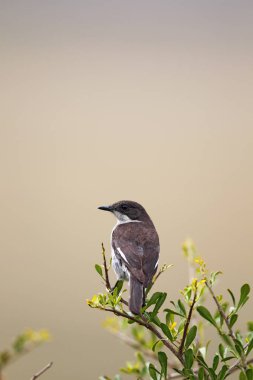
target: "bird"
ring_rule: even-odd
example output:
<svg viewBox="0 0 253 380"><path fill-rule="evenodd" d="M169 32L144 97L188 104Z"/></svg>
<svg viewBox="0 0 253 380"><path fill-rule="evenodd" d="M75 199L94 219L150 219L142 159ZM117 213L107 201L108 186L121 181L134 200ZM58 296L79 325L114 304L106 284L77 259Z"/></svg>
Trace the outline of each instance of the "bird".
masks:
<svg viewBox="0 0 253 380"><path fill-rule="evenodd" d="M136 202L127 200L122 200L107 206L100 206L98 209L111 212L117 218L117 222L112 231L111 236L111 245L112 265L117 278L116 286L119 280L129 281L130 288L129 307L130 312L136 315L141 314L141 309L145 304L145 290L150 285L157 270L160 250L159 237L155 227L150 217L142 205Z"/></svg>

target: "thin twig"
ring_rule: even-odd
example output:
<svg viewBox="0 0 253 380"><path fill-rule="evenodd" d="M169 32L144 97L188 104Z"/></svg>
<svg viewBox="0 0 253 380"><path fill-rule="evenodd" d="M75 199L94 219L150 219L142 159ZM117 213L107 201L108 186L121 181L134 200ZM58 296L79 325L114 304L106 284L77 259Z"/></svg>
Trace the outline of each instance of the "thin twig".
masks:
<svg viewBox="0 0 253 380"><path fill-rule="evenodd" d="M109 290L107 291L111 291L111 287L109 279L108 270L106 259L105 252L104 244L102 242L102 252L103 262L105 274L106 288Z"/></svg>
<svg viewBox="0 0 253 380"><path fill-rule="evenodd" d="M125 305L128 306L128 303L125 299L121 298L121 302Z"/></svg>
<svg viewBox="0 0 253 380"><path fill-rule="evenodd" d="M217 299L212 289L212 288L208 282L209 281L206 281L206 285L208 289L211 294L213 299L216 304L217 307L220 314L224 320L229 332L229 336L230 335L232 339L236 339L235 335L232 329L229 324L228 318L225 313Z"/></svg>
<svg viewBox="0 0 253 380"><path fill-rule="evenodd" d="M35 380L36 379L43 374L50 368L52 367L53 363L54 362L51 362L48 364L42 369L31 377L31 380Z"/></svg>
<svg viewBox="0 0 253 380"><path fill-rule="evenodd" d="M194 306L196 302L197 290L197 288L196 287L192 303L190 307L187 319L184 327L182 339L179 348L179 353L181 356L184 348L184 346L188 330L191 319Z"/></svg>
<svg viewBox="0 0 253 380"><path fill-rule="evenodd" d="M193 260L189 260L189 257L188 259L188 274L189 284L191 284L195 277L195 271L194 262ZM198 326L199 318L199 314L196 314L196 313L191 317L192 325ZM201 347L200 346L200 338L199 334L197 334L195 342L197 348Z"/></svg>
<svg viewBox="0 0 253 380"><path fill-rule="evenodd" d="M238 361L234 363L235 364L231 366L228 372L228 374L234 373L236 371L240 369L238 366L240 364L240 360L238 360ZM245 364L246 364L246 366L253 363L253 359L248 360Z"/></svg>
<svg viewBox="0 0 253 380"><path fill-rule="evenodd" d="M126 344L131 347L141 352L146 356L153 359L154 360L158 360L157 354L149 349L142 347L142 345L127 335L120 332L118 332L114 334L119 338Z"/></svg>

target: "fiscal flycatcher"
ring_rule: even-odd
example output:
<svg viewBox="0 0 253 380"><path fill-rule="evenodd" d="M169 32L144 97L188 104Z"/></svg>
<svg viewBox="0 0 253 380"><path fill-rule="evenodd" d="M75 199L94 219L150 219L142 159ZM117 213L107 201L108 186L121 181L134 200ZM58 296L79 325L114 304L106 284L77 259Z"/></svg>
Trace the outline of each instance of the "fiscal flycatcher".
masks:
<svg viewBox="0 0 253 380"><path fill-rule="evenodd" d="M130 201L120 201L108 206L101 206L99 209L112 212L117 217L117 223L112 231L111 238L111 244L112 264L118 280L125 280L130 282L130 289L129 308L132 313L136 314L140 314L141 309L145 302L145 290L151 283L158 266L159 252L160 250L158 234L151 219L143 207L136 202Z"/></svg>

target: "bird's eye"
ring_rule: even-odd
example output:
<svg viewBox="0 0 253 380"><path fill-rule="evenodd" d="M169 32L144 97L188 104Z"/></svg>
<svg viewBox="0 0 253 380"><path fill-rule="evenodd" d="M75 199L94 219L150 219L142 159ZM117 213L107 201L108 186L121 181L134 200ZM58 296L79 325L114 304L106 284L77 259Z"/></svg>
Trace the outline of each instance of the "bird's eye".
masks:
<svg viewBox="0 0 253 380"><path fill-rule="evenodd" d="M128 209L128 206L124 204L122 206L121 204L121 209L125 211L126 210Z"/></svg>

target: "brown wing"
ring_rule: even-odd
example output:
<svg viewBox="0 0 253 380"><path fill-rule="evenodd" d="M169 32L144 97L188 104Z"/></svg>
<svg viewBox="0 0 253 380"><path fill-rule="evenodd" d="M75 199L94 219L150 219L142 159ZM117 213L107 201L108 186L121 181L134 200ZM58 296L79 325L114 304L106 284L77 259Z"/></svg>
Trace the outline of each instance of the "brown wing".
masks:
<svg viewBox="0 0 253 380"><path fill-rule="evenodd" d="M119 224L113 232L112 239L112 243L114 251L118 258L124 263L131 275L138 279L146 288L151 281L157 269L157 266L159 254L159 239L154 226L149 224L148 225L142 222L131 222L129 223Z"/></svg>

